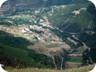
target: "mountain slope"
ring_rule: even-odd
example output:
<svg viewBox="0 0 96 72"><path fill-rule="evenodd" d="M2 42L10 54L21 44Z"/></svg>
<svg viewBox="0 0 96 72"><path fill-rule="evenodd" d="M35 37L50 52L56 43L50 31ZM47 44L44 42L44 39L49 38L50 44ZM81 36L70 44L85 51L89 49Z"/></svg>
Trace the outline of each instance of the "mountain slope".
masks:
<svg viewBox="0 0 96 72"><path fill-rule="evenodd" d="M53 50L59 51L60 48L62 53L62 49L66 49L69 54L79 54L81 55L86 48L96 48L96 44L95 46L96 40L96 11L94 5L90 2L86 0L7 0L2 6L0 10L0 30L2 30L9 33L16 37L21 37L26 39L31 42L33 42L35 43L34 47L33 45L25 45L28 46L30 50L34 50L34 48L38 48L35 51L43 53L42 52L46 53L46 50L51 51L49 50L55 51ZM14 46L16 42L17 41L14 41ZM44 48L44 50L43 50L40 49ZM39 48L41 51L38 51ZM9 40L9 44L10 46L10 42ZM19 42L22 43L22 42L23 41Z"/></svg>

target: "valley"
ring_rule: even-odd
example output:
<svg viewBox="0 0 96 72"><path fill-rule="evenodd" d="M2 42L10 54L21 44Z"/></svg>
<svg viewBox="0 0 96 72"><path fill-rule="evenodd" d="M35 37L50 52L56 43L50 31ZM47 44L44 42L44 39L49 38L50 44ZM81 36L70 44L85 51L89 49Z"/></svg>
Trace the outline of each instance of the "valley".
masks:
<svg viewBox="0 0 96 72"><path fill-rule="evenodd" d="M67 0L69 1L63 0L26 0L9 0L5 2L0 9L0 63L3 63L4 65L13 67L18 68L34 67L39 68L50 68L65 69L63 68L67 66L67 61L69 64L67 68L70 68L72 62L72 65L76 64L74 68L77 67L84 65L93 64L96 60L95 61L96 45L96 11L94 5L90 2L86 0Z"/></svg>

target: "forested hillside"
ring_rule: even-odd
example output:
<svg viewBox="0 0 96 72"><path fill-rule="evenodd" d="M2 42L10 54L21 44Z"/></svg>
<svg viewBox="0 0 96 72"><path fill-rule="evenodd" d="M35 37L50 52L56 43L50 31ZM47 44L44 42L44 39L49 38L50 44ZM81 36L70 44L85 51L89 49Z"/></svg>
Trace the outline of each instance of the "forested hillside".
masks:
<svg viewBox="0 0 96 72"><path fill-rule="evenodd" d="M83 63L84 65L89 64L96 62L96 56L95 58L96 48L96 12L95 7L92 3L87 0L9 0L5 2L4 2L0 9L0 63L4 63L3 64L12 66L17 67L25 67L29 66L36 67L56 68L60 69L66 67L66 62L69 62L80 63L78 66ZM12 64L9 62L12 61Z"/></svg>

